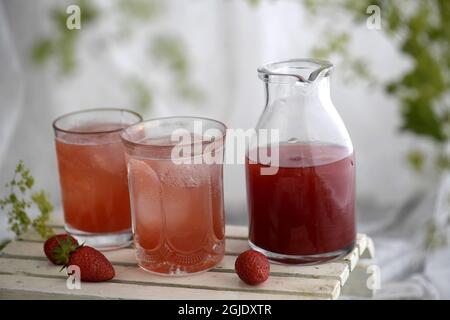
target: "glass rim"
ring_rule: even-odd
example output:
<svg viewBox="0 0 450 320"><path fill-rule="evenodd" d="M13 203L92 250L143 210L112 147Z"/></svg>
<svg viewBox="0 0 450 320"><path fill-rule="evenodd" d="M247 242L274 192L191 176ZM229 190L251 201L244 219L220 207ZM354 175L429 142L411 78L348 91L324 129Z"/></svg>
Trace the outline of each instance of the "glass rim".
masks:
<svg viewBox="0 0 450 320"><path fill-rule="evenodd" d="M257 68L258 75L263 81L270 82L270 76L288 76L296 78L299 82L309 83L313 82L319 75L325 73L329 71L333 68L333 64L326 60L317 59L309 58L299 58L295 59L292 59L274 62L265 64ZM309 69L312 69L309 77L306 79L301 75L289 72L282 72L278 69L284 65L288 68L300 68L299 65L308 63L316 65L316 68L312 67ZM306 66L302 68L306 70Z"/></svg>
<svg viewBox="0 0 450 320"><path fill-rule="evenodd" d="M173 147L173 145L160 144L144 143L133 141L125 137L125 134L134 127L139 125L143 126L152 122L164 120L173 120L177 119L184 120L205 120L214 123L218 124L222 127L221 132L220 139L223 140L226 135L227 127L223 122L210 118L205 117L189 116L168 116L164 117L158 117L145 120L138 123L133 124L128 127L124 129L120 136L123 142L128 143L135 146L145 147L163 147L161 148Z"/></svg>
<svg viewBox="0 0 450 320"><path fill-rule="evenodd" d="M93 131L77 131L69 129L63 129L57 125L57 122L66 118L76 115L84 113L97 112L109 111L110 112L123 112L131 114L137 117L138 121L129 125L133 125L142 122L143 119L141 115L133 110L121 108L93 108L89 109L79 110L64 114L58 117L53 121L52 126L55 131L57 131L72 134L100 134L120 132L126 128L121 128L105 130Z"/></svg>

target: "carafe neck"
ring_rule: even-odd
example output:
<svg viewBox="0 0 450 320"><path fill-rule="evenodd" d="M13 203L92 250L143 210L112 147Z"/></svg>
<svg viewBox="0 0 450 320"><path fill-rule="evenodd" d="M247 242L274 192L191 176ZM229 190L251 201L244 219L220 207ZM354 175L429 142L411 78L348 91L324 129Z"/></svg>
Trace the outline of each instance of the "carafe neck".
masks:
<svg viewBox="0 0 450 320"><path fill-rule="evenodd" d="M284 105L274 102L287 101L293 99L297 101L299 107L311 103L315 104L319 102L323 105L330 105L331 96L330 89L330 76L324 76L319 79L317 79L312 83L295 82L291 83L265 82L265 107L271 106Z"/></svg>

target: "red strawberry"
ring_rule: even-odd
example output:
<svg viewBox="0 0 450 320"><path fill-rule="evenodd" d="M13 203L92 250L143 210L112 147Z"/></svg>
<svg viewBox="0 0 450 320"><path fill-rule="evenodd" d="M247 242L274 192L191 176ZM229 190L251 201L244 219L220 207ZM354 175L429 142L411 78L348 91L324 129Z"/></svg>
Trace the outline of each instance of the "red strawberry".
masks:
<svg viewBox="0 0 450 320"><path fill-rule="evenodd" d="M108 259L100 252L92 247L86 246L81 246L73 252L70 256L67 266L72 265L77 265L80 269L80 280L88 282L95 282L106 281L112 279L115 275L115 271L112 265Z"/></svg>
<svg viewBox="0 0 450 320"><path fill-rule="evenodd" d="M250 285L256 285L261 283L267 280L269 276L270 270L270 265L268 259L262 254L256 251L252 250L247 250L239 255L235 262L235 270L241 280Z"/></svg>
<svg viewBox="0 0 450 320"><path fill-rule="evenodd" d="M47 239L44 244L44 252L47 257L53 264L60 265L65 265L68 261L68 257L70 253L78 247L78 243L76 239L71 236L67 234L58 234Z"/></svg>

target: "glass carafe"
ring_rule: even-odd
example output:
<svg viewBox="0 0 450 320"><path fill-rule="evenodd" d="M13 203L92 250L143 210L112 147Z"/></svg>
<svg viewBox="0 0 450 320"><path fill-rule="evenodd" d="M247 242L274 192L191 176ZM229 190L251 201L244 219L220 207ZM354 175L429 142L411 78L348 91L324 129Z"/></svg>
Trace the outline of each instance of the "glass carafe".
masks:
<svg viewBox="0 0 450 320"><path fill-rule="evenodd" d="M292 264L307 264L323 262L339 258L351 251L355 244L356 233L355 220L355 162L353 148L349 135L342 120L332 102L330 94L330 76L332 64L325 61L306 59L295 59L266 65L258 69L259 78L263 81L266 92L265 109L258 122L255 137L247 149L246 170L249 217L249 241L252 248L261 252L273 261ZM265 135L270 138L261 139Z"/></svg>

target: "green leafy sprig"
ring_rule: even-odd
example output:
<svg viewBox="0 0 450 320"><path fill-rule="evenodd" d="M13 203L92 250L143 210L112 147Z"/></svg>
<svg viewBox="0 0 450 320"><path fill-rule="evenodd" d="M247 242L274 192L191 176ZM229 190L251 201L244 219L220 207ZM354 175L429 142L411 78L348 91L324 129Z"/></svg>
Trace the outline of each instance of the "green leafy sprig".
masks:
<svg viewBox="0 0 450 320"><path fill-rule="evenodd" d="M37 191L33 191L34 179L30 172L30 169L26 168L22 160L16 167L12 180L5 185L8 191L4 198L0 200L0 209L8 215L8 223L11 230L19 237L28 230L30 226L43 238L47 238L54 234L53 229L48 224L53 210L53 206L49 200L48 195L44 190ZM37 207L40 213L37 217L32 218L27 211L34 205Z"/></svg>

